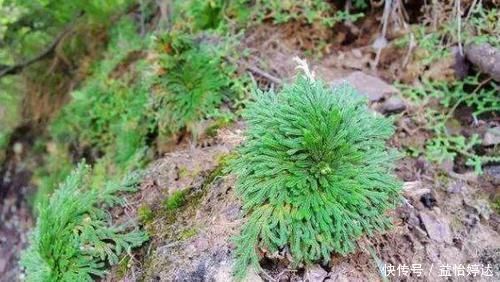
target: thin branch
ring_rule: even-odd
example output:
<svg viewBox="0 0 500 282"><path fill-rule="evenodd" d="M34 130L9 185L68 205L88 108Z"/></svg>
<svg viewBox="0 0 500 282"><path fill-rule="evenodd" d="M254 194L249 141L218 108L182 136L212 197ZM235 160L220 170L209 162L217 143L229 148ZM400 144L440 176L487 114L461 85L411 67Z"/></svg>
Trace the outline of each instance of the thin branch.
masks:
<svg viewBox="0 0 500 282"><path fill-rule="evenodd" d="M245 65L246 69L253 73L265 78L274 83L280 85L284 84L283 83L280 79L262 70L257 67L248 65Z"/></svg>
<svg viewBox="0 0 500 282"><path fill-rule="evenodd" d="M238 64L242 64L246 70L250 71L250 72L260 76L278 85L282 85L283 83L281 79L274 76L266 72L255 66L251 65L246 62L242 60L240 60L237 62L233 59L225 56L224 59L231 63L236 65Z"/></svg>
<svg viewBox="0 0 500 282"><path fill-rule="evenodd" d="M52 54L57 46L62 40L73 28L73 24L68 25L62 32L58 34L51 44L40 53L34 57L21 63L3 68L0 68L0 78L9 75L14 75L20 73L25 68L38 61L48 57L51 53Z"/></svg>
<svg viewBox="0 0 500 282"><path fill-rule="evenodd" d="M471 15L474 11L475 7L477 3L477 0L474 0L471 5L465 19L465 21L466 23L469 19Z"/></svg>
<svg viewBox="0 0 500 282"><path fill-rule="evenodd" d="M458 44L460 55L463 56L464 54L462 43L461 34L462 31L461 30L462 22L461 24L462 15L461 8L461 4L460 0L457 0L455 1L456 5L456 10L457 26L457 30Z"/></svg>

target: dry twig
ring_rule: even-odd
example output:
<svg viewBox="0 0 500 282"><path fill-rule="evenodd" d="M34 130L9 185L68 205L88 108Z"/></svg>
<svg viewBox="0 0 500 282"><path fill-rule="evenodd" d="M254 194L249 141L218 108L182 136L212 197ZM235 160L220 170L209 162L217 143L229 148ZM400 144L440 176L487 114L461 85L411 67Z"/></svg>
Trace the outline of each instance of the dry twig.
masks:
<svg viewBox="0 0 500 282"><path fill-rule="evenodd" d="M46 58L52 54L58 45L62 40L73 28L73 23L68 26L60 33L59 33L49 46L44 50L36 56L30 59L18 64L10 66L5 67L0 70L0 78L1 78L7 75L14 75L19 73L25 68L29 66L38 61Z"/></svg>

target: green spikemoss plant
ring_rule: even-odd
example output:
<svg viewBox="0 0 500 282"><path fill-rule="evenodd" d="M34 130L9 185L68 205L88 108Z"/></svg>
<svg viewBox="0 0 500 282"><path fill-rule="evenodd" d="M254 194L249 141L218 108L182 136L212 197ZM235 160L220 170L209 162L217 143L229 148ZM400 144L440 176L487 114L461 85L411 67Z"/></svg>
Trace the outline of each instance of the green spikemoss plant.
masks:
<svg viewBox="0 0 500 282"><path fill-rule="evenodd" d="M123 199L118 193L136 191L137 175L131 175L127 177L120 183L108 182L102 189L90 188L90 170L88 166L81 164L67 178L63 184L54 193L47 204L41 204L36 226L30 239L30 245L22 256L21 263L25 268L28 281L91 281L98 276L104 276L106 263L113 265L118 263L120 255L124 252L129 252L131 248L141 245L148 237L144 232L130 229L127 224L123 225L113 225L106 208L123 203Z"/></svg>
<svg viewBox="0 0 500 282"><path fill-rule="evenodd" d="M330 260L332 252L346 254L355 250L355 241L364 234L371 235L376 231L381 231L390 226L391 221L385 212L397 205L401 184L392 173L397 155L396 151L386 149L385 142L394 132L392 121L369 111L364 98L358 95L353 88L346 84L332 90L314 78L302 60L306 76L299 76L293 85L285 86L279 94L257 92L253 101L247 107L243 115L247 123L246 140L239 150L239 156L231 162L230 170L237 176L236 190L243 203L243 207L247 220L235 242L235 276L243 279L249 266L259 270L258 247L272 253L285 249L291 254L294 266L321 260L325 263Z"/></svg>
<svg viewBox="0 0 500 282"><path fill-rule="evenodd" d="M157 98L156 104L159 109L158 114L158 122L162 134L170 136L184 130L196 134L196 124L202 120L211 116L217 115L218 109L224 100L229 100L233 93L230 89L231 81L221 66L222 58L210 44L199 44L190 36L175 34L166 38L163 43L171 48L171 52L161 56L161 65L166 70L165 74L158 78L162 89Z"/></svg>

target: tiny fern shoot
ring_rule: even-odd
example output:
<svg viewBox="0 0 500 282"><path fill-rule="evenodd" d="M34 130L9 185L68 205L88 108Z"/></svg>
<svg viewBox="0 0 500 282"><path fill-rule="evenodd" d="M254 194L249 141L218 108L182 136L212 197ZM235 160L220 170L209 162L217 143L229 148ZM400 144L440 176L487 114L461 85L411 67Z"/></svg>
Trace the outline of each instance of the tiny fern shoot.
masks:
<svg viewBox="0 0 500 282"><path fill-rule="evenodd" d="M332 252L346 254L355 250L355 240L364 234L371 235L376 231L381 231L390 226L391 221L385 212L397 205L401 184L393 174L394 163L398 155L395 151L386 149L385 143L394 131L392 123L389 119L376 115L367 108L365 100L346 84L332 90L310 76L301 76L291 85L286 86L279 94L256 91L254 99L245 110L243 115L248 125L246 140L239 150L239 157L234 159L229 168L237 177L236 190L243 203L243 208L247 219L239 236L235 238L236 249L235 275L240 278L244 278L248 266L259 269L258 247L271 252L287 249L293 258L292 264L308 263L321 260L325 262L330 260Z"/></svg>
<svg viewBox="0 0 500 282"><path fill-rule="evenodd" d="M140 245L148 239L147 235L143 231L132 230L126 225L112 225L105 209L121 203L123 200L118 193L135 191L138 178L134 175L127 176L121 183L108 182L103 189L89 188L90 172L88 165L80 164L67 178L63 184L54 193L48 203L40 205L36 227L31 235L29 248L22 255L21 264L25 267L27 275L27 281L92 281L95 276L103 276L106 262L112 265L118 263L118 258L124 251L128 252L132 248Z"/></svg>

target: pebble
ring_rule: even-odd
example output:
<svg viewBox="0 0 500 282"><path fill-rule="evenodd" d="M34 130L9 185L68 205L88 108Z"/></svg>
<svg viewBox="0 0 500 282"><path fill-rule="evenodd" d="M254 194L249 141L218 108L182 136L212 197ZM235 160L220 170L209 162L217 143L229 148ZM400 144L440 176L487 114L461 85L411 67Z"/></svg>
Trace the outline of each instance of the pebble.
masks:
<svg viewBox="0 0 500 282"><path fill-rule="evenodd" d="M331 83L333 87L340 85L345 81L346 81L358 91L362 95L366 96L370 102L380 101L382 98L391 96L400 92L393 86L387 83L381 79L377 77L366 74L360 71L357 71L352 73L345 78L336 80Z"/></svg>
<svg viewBox="0 0 500 282"><path fill-rule="evenodd" d="M485 133L484 135L482 144L485 146L491 146L496 145L500 143L500 127L492 127L494 128L489 128Z"/></svg>
<svg viewBox="0 0 500 282"><path fill-rule="evenodd" d="M406 105L404 101L400 98L396 96L392 96L383 103L381 107L381 112L384 113L396 113L404 111L406 109Z"/></svg>
<svg viewBox="0 0 500 282"><path fill-rule="evenodd" d="M327 278L328 274L320 265L315 264L315 265L308 266L306 269L306 272L304 276L304 281L307 282L322 282Z"/></svg>

